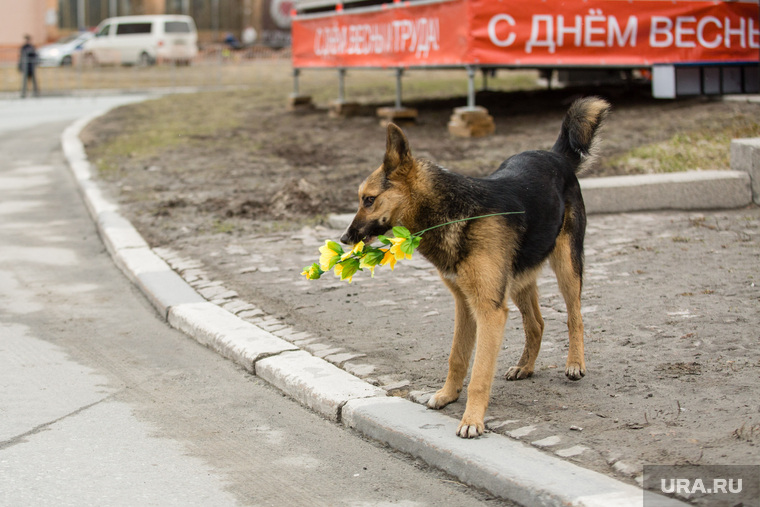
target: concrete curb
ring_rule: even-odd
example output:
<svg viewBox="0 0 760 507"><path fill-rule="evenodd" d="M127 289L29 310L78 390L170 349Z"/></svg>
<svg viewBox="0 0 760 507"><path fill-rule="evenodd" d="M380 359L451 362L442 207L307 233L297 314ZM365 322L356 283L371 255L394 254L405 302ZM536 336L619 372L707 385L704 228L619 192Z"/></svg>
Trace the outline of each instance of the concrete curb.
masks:
<svg viewBox="0 0 760 507"><path fill-rule="evenodd" d="M62 134L63 150L87 207L109 252L117 265L140 289L170 325L242 366L308 407L363 434L421 459L471 485L485 489L498 496L528 505L621 506L641 506L643 501L643 490L602 474L585 469L498 434L488 434L479 439L466 441L455 436L457 420L403 399L387 397L386 392L295 346L205 300L151 250L131 224L118 213L118 208L91 180L91 169L79 137L80 130L103 112L74 121ZM663 497L662 505L673 506L686 504Z"/></svg>
<svg viewBox="0 0 760 507"><path fill-rule="evenodd" d="M475 440L463 440L452 436L456 430L458 421L401 398L372 398L349 401L343 409L343 423L363 434L397 449L420 458L427 463L458 477L466 483L477 484L500 497L507 498L524 505L563 505L608 507L642 505L643 492L640 488L621 483L611 485L609 477L561 460L498 434L487 434ZM685 505L679 501L664 497L656 505L666 507Z"/></svg>
<svg viewBox="0 0 760 507"><path fill-rule="evenodd" d="M352 375L328 362L305 351L288 352L259 361L255 366L257 375L304 405L336 422L340 422L344 405L350 401L362 398L377 397L384 400L387 395L383 389L374 386Z"/></svg>
<svg viewBox="0 0 760 507"><path fill-rule="evenodd" d="M760 205L760 138L733 139L730 146L731 154L731 169L747 172L751 180L752 198L755 204Z"/></svg>
<svg viewBox="0 0 760 507"><path fill-rule="evenodd" d="M722 171L713 170L663 174L621 176L598 178L581 178L580 182L587 213L612 213L676 209L681 210L718 209L739 208L752 204L752 195L750 174L742 171Z"/></svg>
<svg viewBox="0 0 760 507"><path fill-rule="evenodd" d="M169 308L168 321L171 326L194 338L200 343L214 350L243 367L251 373L255 373L254 365L261 359L285 352L300 350L295 346L209 302L182 304Z"/></svg>

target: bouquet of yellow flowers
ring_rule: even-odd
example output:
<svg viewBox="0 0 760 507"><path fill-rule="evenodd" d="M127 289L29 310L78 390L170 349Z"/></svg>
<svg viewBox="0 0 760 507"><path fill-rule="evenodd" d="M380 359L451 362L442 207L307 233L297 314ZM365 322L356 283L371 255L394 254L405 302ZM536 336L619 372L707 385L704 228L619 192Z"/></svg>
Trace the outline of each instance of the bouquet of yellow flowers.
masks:
<svg viewBox="0 0 760 507"><path fill-rule="evenodd" d="M422 235L427 231L450 224L487 217L523 213L523 211L491 214L457 220L433 226L416 233L411 233L406 227L398 226L392 228L393 237L378 236L378 240L387 247L373 247L360 242L356 244L348 251L344 251L341 245L331 240L326 240L325 244L319 248L320 254L319 262L305 267L301 274L311 280L319 279L324 273L334 269L334 273L342 280L352 281L354 274L365 269L369 269L373 278L375 269L379 265L389 265L392 271L398 261L404 259L411 259L413 253L420 243Z"/></svg>
<svg viewBox="0 0 760 507"><path fill-rule="evenodd" d="M326 272L334 269L335 275L350 283L354 274L366 268L370 271L373 278L376 266L389 265L393 271L398 260L411 259L414 251L419 245L421 240L421 233L411 234L409 230L401 225L392 229L393 237L378 236L378 240L387 248L369 246L361 242L356 244L348 251L344 251L341 245L328 239L323 246L319 248L320 254L319 262L305 267L302 274L311 280L318 279Z"/></svg>

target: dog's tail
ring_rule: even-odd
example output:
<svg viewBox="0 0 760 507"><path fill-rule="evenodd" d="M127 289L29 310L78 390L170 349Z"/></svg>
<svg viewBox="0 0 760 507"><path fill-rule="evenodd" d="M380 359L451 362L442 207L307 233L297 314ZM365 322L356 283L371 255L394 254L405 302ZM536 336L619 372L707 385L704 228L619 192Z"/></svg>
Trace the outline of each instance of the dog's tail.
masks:
<svg viewBox="0 0 760 507"><path fill-rule="evenodd" d="M596 154L596 133L610 108L610 103L598 97L586 97L573 102L564 119L559 136L551 151L564 155L573 162L576 173L580 173L592 164Z"/></svg>

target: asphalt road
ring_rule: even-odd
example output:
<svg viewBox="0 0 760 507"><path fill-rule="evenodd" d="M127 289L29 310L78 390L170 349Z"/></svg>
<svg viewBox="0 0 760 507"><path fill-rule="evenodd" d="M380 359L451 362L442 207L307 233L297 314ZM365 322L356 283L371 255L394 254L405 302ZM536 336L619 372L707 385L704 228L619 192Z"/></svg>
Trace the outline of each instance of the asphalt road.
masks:
<svg viewBox="0 0 760 507"><path fill-rule="evenodd" d="M307 410L249 374L166 325L113 264L101 242L65 166L60 147L60 133L75 118L132 98L14 100L0 103L0 391L0 505L215 505L458 506L503 504L403 456L365 440Z"/></svg>

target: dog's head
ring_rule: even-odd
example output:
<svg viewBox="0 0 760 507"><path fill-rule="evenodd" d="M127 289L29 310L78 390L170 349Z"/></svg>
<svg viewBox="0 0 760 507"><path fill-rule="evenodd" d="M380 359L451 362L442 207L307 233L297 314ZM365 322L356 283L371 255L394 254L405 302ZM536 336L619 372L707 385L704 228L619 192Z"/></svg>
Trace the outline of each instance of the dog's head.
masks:
<svg viewBox="0 0 760 507"><path fill-rule="evenodd" d="M353 220L341 238L342 243L353 245L361 241L368 243L397 225L401 225L401 219L409 202L408 179L416 166L412 156L407 138L399 127L391 123L387 128L386 151L382 165L368 176L358 188L359 208Z"/></svg>

